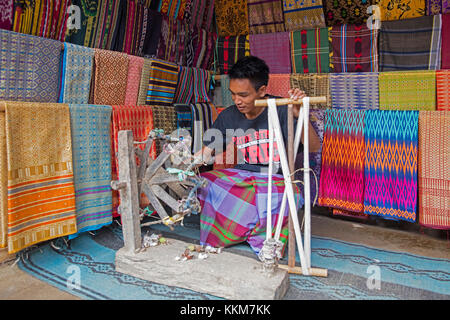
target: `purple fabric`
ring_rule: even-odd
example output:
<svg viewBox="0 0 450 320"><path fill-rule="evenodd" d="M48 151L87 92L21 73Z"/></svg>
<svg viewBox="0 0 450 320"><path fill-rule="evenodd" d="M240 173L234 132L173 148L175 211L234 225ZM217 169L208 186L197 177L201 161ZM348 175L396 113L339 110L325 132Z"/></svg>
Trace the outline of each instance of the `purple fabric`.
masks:
<svg viewBox="0 0 450 320"><path fill-rule="evenodd" d="M249 37L251 55L256 56L264 60L269 67L270 73L287 74L291 73L290 43L290 39L289 32L281 32L277 33L257 34L250 34Z"/></svg>

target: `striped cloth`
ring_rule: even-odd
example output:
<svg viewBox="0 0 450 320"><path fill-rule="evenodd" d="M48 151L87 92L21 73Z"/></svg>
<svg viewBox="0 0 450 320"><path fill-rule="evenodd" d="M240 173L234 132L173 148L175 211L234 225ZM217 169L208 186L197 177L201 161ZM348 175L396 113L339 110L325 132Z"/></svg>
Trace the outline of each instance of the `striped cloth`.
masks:
<svg viewBox="0 0 450 320"><path fill-rule="evenodd" d="M446 111L444 110L450 111L450 70L437 70L436 73L436 110Z"/></svg>
<svg viewBox="0 0 450 320"><path fill-rule="evenodd" d="M59 97L59 74L61 47L61 42L49 39L17 33L0 29L0 71L0 100L43 102L57 102Z"/></svg>
<svg viewBox="0 0 450 320"><path fill-rule="evenodd" d="M71 132L72 139L74 180L76 211L77 233L68 237L70 239L74 238L83 232L96 230L112 222L112 191L110 186L111 178L111 117L112 109L110 106L92 105L82 105L70 104Z"/></svg>
<svg viewBox="0 0 450 320"><path fill-rule="evenodd" d="M161 34L162 18L162 14L156 11L148 9L147 12L147 16L145 21L143 24L143 34L144 32L143 38L142 51L137 55L148 57L155 56L157 52L157 48L159 43L159 39Z"/></svg>
<svg viewBox="0 0 450 320"><path fill-rule="evenodd" d="M290 32L279 32L277 33L255 34L250 34L249 38L251 55L256 56L264 60L268 66L270 73L287 74L291 73L290 44Z"/></svg>
<svg viewBox="0 0 450 320"><path fill-rule="evenodd" d="M446 14L441 15L442 24L441 31L441 69L450 69L450 13Z"/></svg>
<svg viewBox="0 0 450 320"><path fill-rule="evenodd" d="M262 248L266 235L267 213L267 197L268 189L267 176L260 173L234 169L222 169L207 172L200 174L209 182L207 187L199 189L198 196L202 209L200 220L200 244L217 247L227 247L246 241L257 255ZM273 175L272 192L272 233L274 233L284 191L284 178L279 175ZM280 239L285 245L288 237L288 208L285 209ZM298 189L294 187L297 209L303 206L303 199L299 193Z"/></svg>
<svg viewBox="0 0 450 320"><path fill-rule="evenodd" d="M320 176L319 199L320 205L352 212L360 215L364 209L364 167L365 161L364 110L338 109L326 110L324 130L324 135L322 153L322 168Z"/></svg>
<svg viewBox="0 0 450 320"><path fill-rule="evenodd" d="M441 68L441 25L442 23L440 14L435 16L427 16L411 19L395 21L386 21L381 24L380 35L380 53L380 71L413 70L436 70Z"/></svg>
<svg viewBox="0 0 450 320"><path fill-rule="evenodd" d="M127 105L137 105L137 102L139 93L140 85L142 70L144 62L144 58L130 55L128 55L129 63L126 92L124 104Z"/></svg>
<svg viewBox="0 0 450 320"><path fill-rule="evenodd" d="M402 20L406 20L412 18L424 16L426 13L425 4L425 0L411 0L407 2L403 1L399 2L398 5L394 5L391 0L380 0L375 3L379 8L381 16L381 21Z"/></svg>
<svg viewBox="0 0 450 320"><path fill-rule="evenodd" d="M221 74L228 74L228 72L231 68L236 62L239 58L250 55L250 50L249 37L247 34L242 36L233 36L219 37L217 41L216 52L216 73Z"/></svg>
<svg viewBox="0 0 450 320"><path fill-rule="evenodd" d="M364 124L365 146L365 166L364 213L371 215L376 215L388 219L403 220L411 222L416 222L417 195L418 143L418 111L396 111L366 110Z"/></svg>
<svg viewBox="0 0 450 320"><path fill-rule="evenodd" d="M331 72L374 72L378 71L378 50L377 46L378 40L378 29L369 30L365 24L359 25L343 25L335 26L329 28L330 46L330 63Z"/></svg>
<svg viewBox="0 0 450 320"><path fill-rule="evenodd" d="M450 229L450 162L450 111L419 111L419 140L418 179L419 203L419 223L424 226L439 229Z"/></svg>
<svg viewBox="0 0 450 320"><path fill-rule="evenodd" d="M314 74L312 73L308 74L291 74L290 79L290 88L298 88L304 91L308 97L327 96L327 104L314 104L309 107L312 109L316 109L323 108L321 109L331 108L332 103L329 80L329 74Z"/></svg>
<svg viewBox="0 0 450 320"><path fill-rule="evenodd" d="M334 73L329 75L332 104L332 108L345 108L368 109L379 109L379 97L378 76L378 72L365 72L363 73Z"/></svg>
<svg viewBox="0 0 450 320"><path fill-rule="evenodd" d="M203 138L204 132L209 129L217 118L217 113L215 107L212 103L196 103L190 105L192 114L192 151L194 153L198 152L202 148L203 144Z"/></svg>
<svg viewBox="0 0 450 320"><path fill-rule="evenodd" d="M178 74L179 70L178 66L176 64L165 61L158 59L152 59L149 76L148 88L146 100L146 104L151 105L161 105L168 106L172 105L177 87Z"/></svg>
<svg viewBox="0 0 450 320"><path fill-rule="evenodd" d="M174 104L174 108L176 115L176 127L178 130L183 129L187 130L190 134L190 135L192 139L192 128L193 124L191 106L188 104Z"/></svg>
<svg viewBox="0 0 450 320"><path fill-rule="evenodd" d="M226 36L249 35L249 24L248 15L247 0L235 0L231 2L228 0L215 0L214 12L215 12L217 28L219 36Z"/></svg>
<svg viewBox="0 0 450 320"><path fill-rule="evenodd" d="M174 18L181 20L183 19L187 0L161 0L159 4L158 11L171 17Z"/></svg>
<svg viewBox="0 0 450 320"><path fill-rule="evenodd" d="M292 72L295 73L330 73L329 41L328 38L328 28L316 28L314 29L306 30L306 29L290 32L290 46L291 50Z"/></svg>
<svg viewBox="0 0 450 320"><path fill-rule="evenodd" d="M311 29L325 27L325 20L322 2L322 0L311 0L307 1L293 0L283 0L283 7L285 27L286 31L292 31L306 29Z"/></svg>
<svg viewBox="0 0 450 320"><path fill-rule="evenodd" d="M74 176L72 166L72 151L69 108L67 104L24 102L3 102L6 109L6 124L7 162L7 181L1 183L8 186L7 194L8 202L8 253L15 253L34 244L77 232L75 209Z"/></svg>
<svg viewBox="0 0 450 320"><path fill-rule="evenodd" d="M288 92L290 89L290 74L269 74L269 79L268 84L266 89L266 93L273 96L282 97L288 97Z"/></svg>
<svg viewBox="0 0 450 320"><path fill-rule="evenodd" d="M207 70L200 69L196 68L184 67L180 66L179 70L177 88L174 99L174 103L180 103L185 104L201 102L209 102L210 100L208 93L209 83L211 78Z"/></svg>
<svg viewBox="0 0 450 320"><path fill-rule="evenodd" d="M441 14L450 13L450 2L447 0L427 0L426 3L426 15L437 15Z"/></svg>
<svg viewBox="0 0 450 320"><path fill-rule="evenodd" d="M285 32L283 9L281 0L247 0L248 13L249 29L250 34L272 33L277 32Z"/></svg>
<svg viewBox="0 0 450 320"><path fill-rule="evenodd" d="M138 94L137 101L137 105L145 105L145 104L147 97L148 86L150 79L150 74L152 69L151 67L152 59L146 58L144 58L144 62L142 68Z"/></svg>
<svg viewBox="0 0 450 320"><path fill-rule="evenodd" d="M436 75L434 70L423 70L425 71L385 72L379 72L379 108L383 110L436 110Z"/></svg>
<svg viewBox="0 0 450 320"><path fill-rule="evenodd" d="M214 53L216 45L217 35L215 32L208 32L203 29L197 29L193 36L193 40L192 44L193 52L192 66L195 67L208 70L212 68L214 57Z"/></svg>
<svg viewBox="0 0 450 320"><path fill-rule="evenodd" d="M74 104L85 104L89 103L90 89L94 57L94 49L72 44L65 42L64 45L64 49L62 67L61 91L60 95L59 102Z"/></svg>

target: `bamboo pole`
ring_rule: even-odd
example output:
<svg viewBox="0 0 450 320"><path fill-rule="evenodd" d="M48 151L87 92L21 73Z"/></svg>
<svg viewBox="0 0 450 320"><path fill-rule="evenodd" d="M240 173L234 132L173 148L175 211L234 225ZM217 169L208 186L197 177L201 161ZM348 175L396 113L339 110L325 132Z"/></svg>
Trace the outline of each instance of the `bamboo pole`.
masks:
<svg viewBox="0 0 450 320"><path fill-rule="evenodd" d="M325 277L329 276L328 275L327 269L317 268L309 268L309 275L314 276ZM296 267L291 267L287 265L280 265L279 263L278 267L281 269L288 271L288 273L295 274L303 275L302 268L295 266Z"/></svg>
<svg viewBox="0 0 450 320"><path fill-rule="evenodd" d="M290 173L294 171L294 152L293 147L294 143L293 112L293 105L289 103L288 108L288 119L287 123L288 127L288 159L289 171ZM289 215L288 224L288 263L289 267L295 267L295 252L296 252L294 223L291 215ZM280 215L284 215L284 212L280 212ZM287 191L286 187L284 191Z"/></svg>
<svg viewBox="0 0 450 320"><path fill-rule="evenodd" d="M275 100L277 106L293 104L294 105L299 105L303 104L303 100L295 100L288 98L280 98ZM327 97L325 96L320 96L318 97L309 97L309 103L312 104L319 104L326 103L327 101ZM255 106L258 107L263 107L268 106L268 99L257 99L259 100L255 100Z"/></svg>

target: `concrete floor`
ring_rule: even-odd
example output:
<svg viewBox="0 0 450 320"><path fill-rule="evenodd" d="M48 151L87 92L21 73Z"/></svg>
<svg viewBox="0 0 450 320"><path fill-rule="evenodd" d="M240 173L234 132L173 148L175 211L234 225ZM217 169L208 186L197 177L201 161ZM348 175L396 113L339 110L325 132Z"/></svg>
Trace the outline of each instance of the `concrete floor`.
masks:
<svg viewBox="0 0 450 320"><path fill-rule="evenodd" d="M387 250L399 252L405 252L429 257L450 259L450 243L444 231L432 230L427 230L422 233L417 230L402 230L403 226L388 222L380 222L376 225L368 223L362 223L351 219L334 218L328 215L321 213L312 215L311 222L312 235L331 238L356 243ZM0 300L79 300L79 298L63 291L57 289L33 277L22 271L14 264L14 259L0 264Z"/></svg>

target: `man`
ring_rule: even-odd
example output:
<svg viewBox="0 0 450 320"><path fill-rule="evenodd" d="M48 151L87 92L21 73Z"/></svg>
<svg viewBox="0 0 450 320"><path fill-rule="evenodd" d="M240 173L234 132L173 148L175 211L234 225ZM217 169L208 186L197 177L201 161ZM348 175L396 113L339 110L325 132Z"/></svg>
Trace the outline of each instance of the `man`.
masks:
<svg viewBox="0 0 450 320"><path fill-rule="evenodd" d="M203 156L206 160L223 150L224 146L232 144L238 148L238 164L231 169L214 170L201 175L209 181L209 186L200 190L198 196L202 206L200 243L215 246L227 246L245 241L249 243L256 255L262 247L266 234L267 200L267 171L269 159L268 111L266 107L255 107L255 100L271 98L266 93L269 76L269 68L263 60L253 56L247 56L236 62L229 72L230 82L229 88L235 105L229 107L220 113L212 127L212 134L206 134ZM275 228L284 189L284 180L282 176L276 144L274 144L274 169L272 193L272 221ZM287 137L287 106L280 106L277 110L283 135L286 143ZM309 143L311 153L320 149L320 139L310 123L309 130ZM284 213L283 228L280 240L285 243L287 238L287 222L288 210ZM301 99L305 96L304 92L298 89L292 89L288 93L292 99ZM304 205L297 189L296 199L298 207ZM300 106L294 104L294 117L298 118Z"/></svg>

